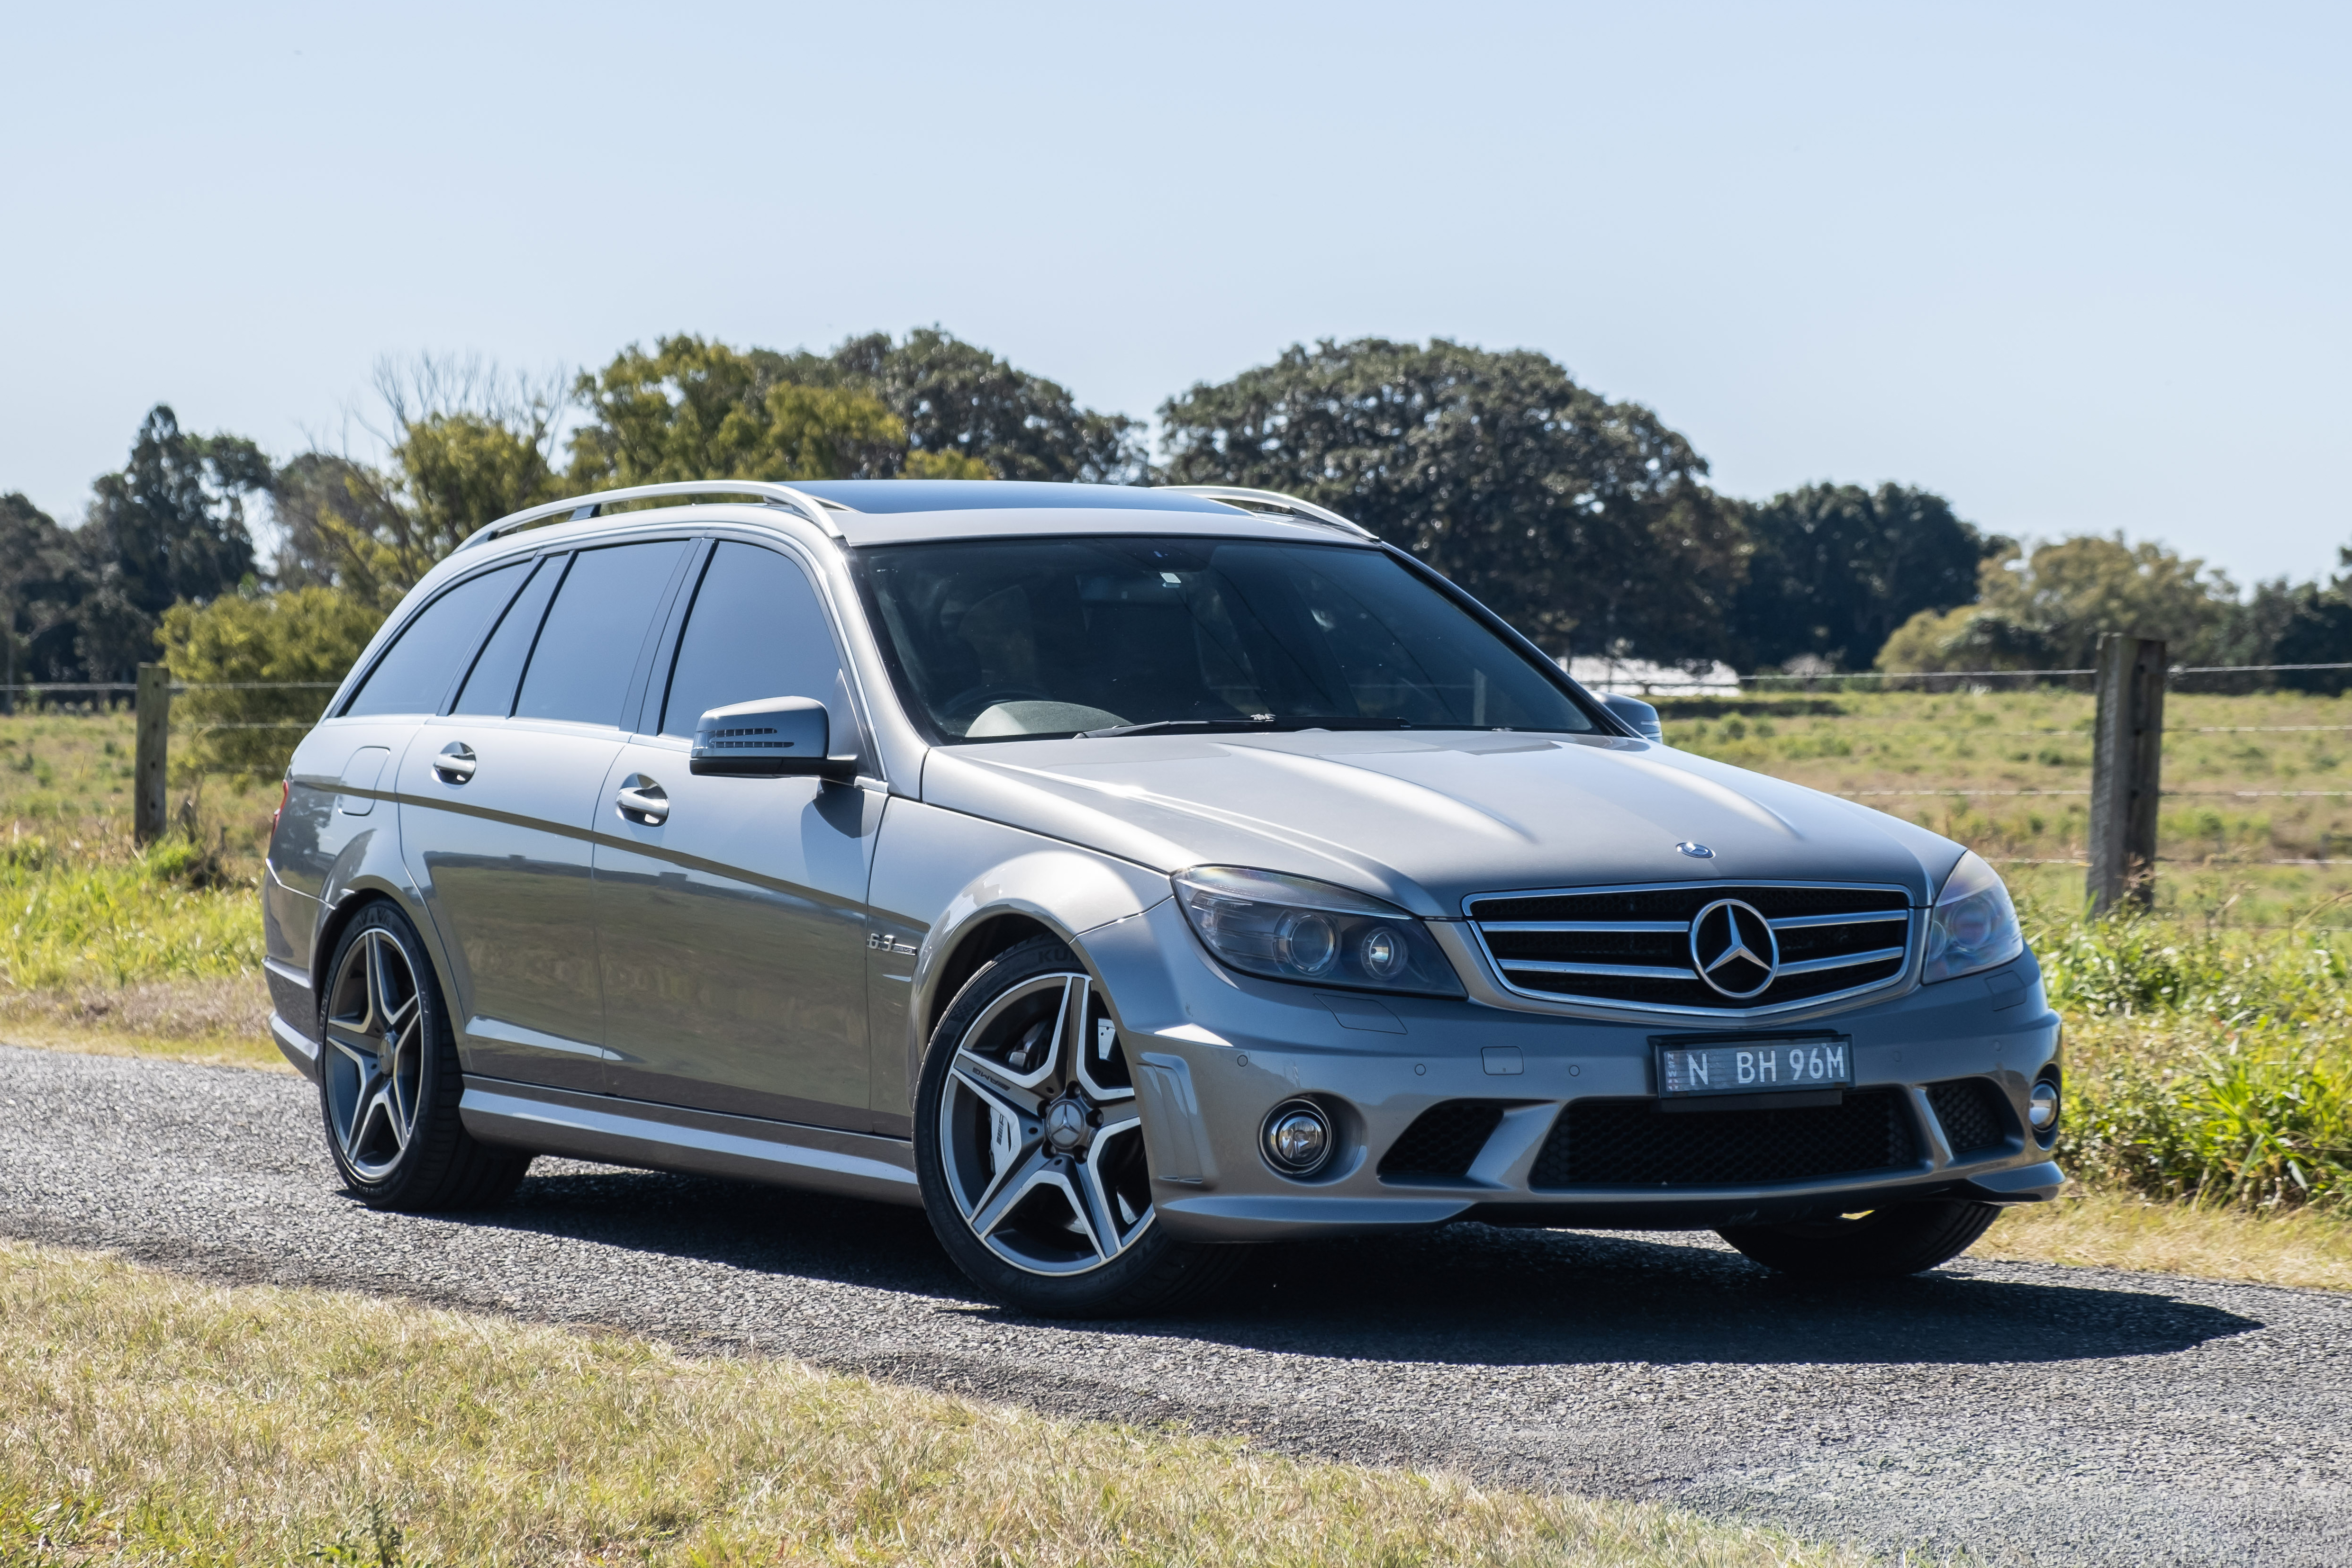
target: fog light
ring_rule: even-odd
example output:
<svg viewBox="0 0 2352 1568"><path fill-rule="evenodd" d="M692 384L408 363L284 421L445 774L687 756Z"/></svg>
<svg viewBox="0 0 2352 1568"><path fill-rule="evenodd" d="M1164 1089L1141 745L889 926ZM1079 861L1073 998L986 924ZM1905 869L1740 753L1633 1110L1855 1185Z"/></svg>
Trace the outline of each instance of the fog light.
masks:
<svg viewBox="0 0 2352 1568"><path fill-rule="evenodd" d="M2053 1080L2042 1079L2033 1085L2029 1097L2029 1119L2036 1134L2045 1134L2054 1129L2059 1120L2061 1106L2060 1087Z"/></svg>
<svg viewBox="0 0 2352 1568"><path fill-rule="evenodd" d="M1264 1143L1267 1158L1279 1171L1291 1176L1308 1176L1328 1163L1334 1143L1329 1121L1320 1108L1307 1101L1291 1101L1276 1107L1265 1123Z"/></svg>

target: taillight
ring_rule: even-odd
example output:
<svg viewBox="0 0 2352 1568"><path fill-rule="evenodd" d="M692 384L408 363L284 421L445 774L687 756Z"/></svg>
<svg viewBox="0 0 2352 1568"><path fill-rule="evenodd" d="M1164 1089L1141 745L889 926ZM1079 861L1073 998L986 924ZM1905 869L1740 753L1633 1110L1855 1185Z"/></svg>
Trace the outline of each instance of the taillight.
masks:
<svg viewBox="0 0 2352 1568"><path fill-rule="evenodd" d="M290 779L282 779L280 801L273 811L271 821L271 832L273 840L278 825L279 820L290 796Z"/></svg>

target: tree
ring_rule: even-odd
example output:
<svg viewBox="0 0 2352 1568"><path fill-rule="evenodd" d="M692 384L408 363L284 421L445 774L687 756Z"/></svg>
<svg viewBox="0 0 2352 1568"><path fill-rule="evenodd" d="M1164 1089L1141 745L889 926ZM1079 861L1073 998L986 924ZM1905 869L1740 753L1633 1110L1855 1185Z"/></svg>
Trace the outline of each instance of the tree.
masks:
<svg viewBox="0 0 2352 1568"><path fill-rule="evenodd" d="M2275 637L2271 640L2266 661L2287 664L2352 664L2352 577L2339 575L2330 584L2305 583L2285 591L2287 603ZM2339 695L2352 687L2352 669L2293 669L2278 672L2277 684L2291 689ZM2352 570L2352 547L2339 549L2339 567ZM2263 585L2266 590L2285 589L2283 583Z"/></svg>
<svg viewBox="0 0 2352 1568"><path fill-rule="evenodd" d="M581 375L574 389L593 421L572 436L572 480L583 489L703 479L789 480L867 476L895 472L904 451L905 430L878 398L866 392L789 379L790 361L774 353L741 352L721 343L682 335L661 339L650 355L632 345L598 373Z"/></svg>
<svg viewBox="0 0 2352 1568"><path fill-rule="evenodd" d="M1639 404L1611 402L1578 385L1559 365L1535 351L1493 352L1437 339L1425 346L1369 339L1291 347L1277 361L1218 385L1198 384L1160 409L1171 481L1224 483L1287 491L1344 513L1444 572L1554 652L1613 652L1666 662L1715 659L1726 649L1727 606L1746 570L1746 547L1736 510L1705 486L1706 465L1686 441Z"/></svg>
<svg viewBox="0 0 2352 1568"><path fill-rule="evenodd" d="M314 450L299 455L272 476L271 497L284 535L275 573L281 587L336 587L386 611L435 564L478 528L512 512L561 497L568 487L553 467L557 423L567 402L561 380L537 383L480 364L424 358L411 363L379 362L374 382L386 423L371 430L387 449L388 464L381 468L346 455Z"/></svg>
<svg viewBox="0 0 2352 1568"><path fill-rule="evenodd" d="M2131 546L2118 533L2111 537L2080 536L2035 546L2029 552L2011 548L1980 564L1979 601L1946 612L1922 611L1900 627L1878 653L1877 667L1887 670L2088 668L2102 632L2126 632L2164 638L2176 662L2216 664L2237 602L2236 589L2226 576L2149 542Z"/></svg>
<svg viewBox="0 0 2352 1568"><path fill-rule="evenodd" d="M253 442L229 435L198 436L183 432L171 407L158 403L141 425L126 469L97 479L90 511L77 537L93 587L80 606L79 657L93 680L129 680L137 664L154 655L156 626L163 611L179 600L205 601L234 589L254 570L254 553L244 514L245 497L267 488L272 473L268 460Z"/></svg>
<svg viewBox="0 0 2352 1568"><path fill-rule="evenodd" d="M1944 612L1967 603L1977 594L1979 562L2010 542L1986 537L1954 514L1948 501L1930 492L1886 483L1872 492L1856 486L1816 484L1748 507L1744 519L1754 551L1733 612L1734 628L1748 668L1776 666L1808 654L1833 668L1864 668L1896 629L1920 612Z"/></svg>
<svg viewBox="0 0 2352 1568"><path fill-rule="evenodd" d="M0 496L0 639L5 639L5 668L8 684L80 681L87 678L78 645L80 631L79 609L91 584L75 538L18 492Z"/></svg>
<svg viewBox="0 0 2352 1568"><path fill-rule="evenodd" d="M900 343L880 331L845 340L824 361L794 355L791 371L797 378L863 390L879 397L904 427L908 447L906 476L993 476L1016 480L1124 484L1142 483L1147 474L1140 421L1082 408L1067 389L935 328L911 330Z"/></svg>

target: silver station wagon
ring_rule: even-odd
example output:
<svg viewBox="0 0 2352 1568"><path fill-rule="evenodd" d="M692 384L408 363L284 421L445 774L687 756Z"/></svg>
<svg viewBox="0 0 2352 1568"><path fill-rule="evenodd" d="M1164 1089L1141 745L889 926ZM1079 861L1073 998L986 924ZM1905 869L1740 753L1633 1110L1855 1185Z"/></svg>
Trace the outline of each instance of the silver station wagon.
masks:
<svg viewBox="0 0 2352 1568"><path fill-rule="evenodd" d="M319 1088L331 1152L352 1192L387 1209L482 1206L509 1195L535 1153L789 1185L925 1207L942 1245L983 1290L1026 1312L1140 1313L1214 1284L1250 1243L1445 1224L1713 1229L1769 1267L1817 1278L1911 1273L1958 1255L2005 1206L2058 1190L2059 1031L2000 879L1957 843L1866 808L1664 747L1643 705L1589 695L1543 653L1443 578L1330 511L1264 491L944 482L656 485L530 509L478 533L407 596L295 753L269 851L265 910L276 1040Z"/></svg>

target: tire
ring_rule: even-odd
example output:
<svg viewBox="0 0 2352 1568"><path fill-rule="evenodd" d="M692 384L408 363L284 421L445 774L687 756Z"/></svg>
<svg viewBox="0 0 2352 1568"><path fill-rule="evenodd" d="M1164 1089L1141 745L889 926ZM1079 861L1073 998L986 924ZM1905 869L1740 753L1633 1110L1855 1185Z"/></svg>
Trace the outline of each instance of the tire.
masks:
<svg viewBox="0 0 2352 1568"><path fill-rule="evenodd" d="M1721 1228L1717 1234L1749 1259L1781 1272L1803 1279L1853 1280L1906 1276L1934 1269L1968 1250L2000 1215L2000 1206L1964 1200L1937 1200L1896 1206L1855 1216L1776 1225Z"/></svg>
<svg viewBox="0 0 2352 1568"><path fill-rule="evenodd" d="M377 901L357 915L339 939L319 1004L320 1095L330 1152L349 1191L374 1208L406 1211L447 1210L491 1206L509 1197L531 1161L530 1154L481 1144L466 1132L459 1117L462 1075L452 1031L428 956L411 922L390 902Z"/></svg>
<svg viewBox="0 0 2352 1568"><path fill-rule="evenodd" d="M1183 1243L1154 1224L1141 1124L1124 1052L1100 993L1072 949L1057 939L1038 936L1010 949L982 967L957 994L929 1041L916 1101L915 1155L921 1196L934 1231L951 1259L989 1296L1024 1313L1065 1318L1133 1317L1170 1310L1223 1282L1239 1263L1240 1248Z"/></svg>

